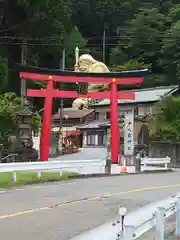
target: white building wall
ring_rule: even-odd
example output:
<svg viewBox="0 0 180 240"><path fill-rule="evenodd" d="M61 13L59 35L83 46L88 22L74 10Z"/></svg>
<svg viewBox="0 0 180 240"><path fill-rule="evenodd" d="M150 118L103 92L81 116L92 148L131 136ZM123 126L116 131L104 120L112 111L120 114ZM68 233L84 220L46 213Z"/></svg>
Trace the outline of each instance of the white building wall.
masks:
<svg viewBox="0 0 180 240"><path fill-rule="evenodd" d="M96 133L95 138L95 145L98 145L98 135Z"/></svg>
<svg viewBox="0 0 180 240"><path fill-rule="evenodd" d="M110 112L110 107L108 106L101 106L103 107L99 107L95 108L95 112L99 113L98 114L98 119L96 120L104 121L102 120L106 120L106 112ZM126 106L128 105L124 106L120 106L118 107L119 111L119 118L121 114L122 116L125 111L134 109L135 107L134 105L128 106L130 105Z"/></svg>
<svg viewBox="0 0 180 240"><path fill-rule="evenodd" d="M84 131L83 134L83 147L86 147L87 143L87 132Z"/></svg>
<svg viewBox="0 0 180 240"><path fill-rule="evenodd" d="M137 109L138 116L144 116L150 114L152 114L154 110L153 108L153 104L142 104L138 105L136 104L133 104L129 105L120 105L118 106L119 112L119 117L121 114L122 116L124 112L128 110ZM96 107L95 109L95 112L98 112L99 118L98 120L105 120L106 118L106 112L110 112L110 106L104 106L100 107Z"/></svg>

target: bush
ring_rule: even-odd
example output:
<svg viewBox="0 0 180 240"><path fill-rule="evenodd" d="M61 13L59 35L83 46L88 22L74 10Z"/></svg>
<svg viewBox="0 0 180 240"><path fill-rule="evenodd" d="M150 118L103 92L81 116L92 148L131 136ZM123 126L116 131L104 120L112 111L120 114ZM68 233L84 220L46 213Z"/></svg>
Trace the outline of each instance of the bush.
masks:
<svg viewBox="0 0 180 240"><path fill-rule="evenodd" d="M9 141L10 136L16 133L18 129L18 112L20 109L20 100L16 95L15 93L6 93L1 95L0 96L0 144L2 144L5 148L8 147Z"/></svg>

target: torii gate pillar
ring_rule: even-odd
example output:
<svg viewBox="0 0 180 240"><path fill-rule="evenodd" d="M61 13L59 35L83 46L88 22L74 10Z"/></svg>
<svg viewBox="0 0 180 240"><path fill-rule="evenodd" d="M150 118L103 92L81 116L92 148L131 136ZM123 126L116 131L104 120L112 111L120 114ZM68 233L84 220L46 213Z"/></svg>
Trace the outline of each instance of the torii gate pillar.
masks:
<svg viewBox="0 0 180 240"><path fill-rule="evenodd" d="M118 111L117 94L117 88L116 79L112 79L111 87L110 106L111 110L110 108L111 114L110 113L111 121L111 156L112 162L117 163L118 161L118 157L120 153L120 138L118 122Z"/></svg>
<svg viewBox="0 0 180 240"><path fill-rule="evenodd" d="M50 145L51 138L50 140L51 132L52 114L52 108L53 98L52 94L47 94L46 99L45 97L44 108L43 121L41 133L40 142L40 160L43 161L48 161ZM50 93L52 93L54 88L52 78L50 75L49 80L47 83L46 91Z"/></svg>

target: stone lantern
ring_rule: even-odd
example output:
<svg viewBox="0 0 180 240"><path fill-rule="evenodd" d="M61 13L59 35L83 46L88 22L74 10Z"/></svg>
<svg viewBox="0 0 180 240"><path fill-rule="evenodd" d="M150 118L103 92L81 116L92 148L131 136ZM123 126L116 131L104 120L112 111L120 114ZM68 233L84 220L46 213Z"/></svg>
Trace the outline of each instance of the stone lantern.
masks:
<svg viewBox="0 0 180 240"><path fill-rule="evenodd" d="M38 151L34 149L33 148L32 129L32 115L33 117L32 107L28 101L26 101L25 100L23 109L20 110L18 114L19 118L19 137L20 145L16 150L16 152L19 156L19 160L23 162L30 161L37 161L38 157Z"/></svg>
<svg viewBox="0 0 180 240"><path fill-rule="evenodd" d="M25 100L23 109L20 110L18 114L19 118L19 135L21 142L25 145L30 140L32 140L32 125L31 127L33 113L32 111L32 107L28 101L26 101Z"/></svg>

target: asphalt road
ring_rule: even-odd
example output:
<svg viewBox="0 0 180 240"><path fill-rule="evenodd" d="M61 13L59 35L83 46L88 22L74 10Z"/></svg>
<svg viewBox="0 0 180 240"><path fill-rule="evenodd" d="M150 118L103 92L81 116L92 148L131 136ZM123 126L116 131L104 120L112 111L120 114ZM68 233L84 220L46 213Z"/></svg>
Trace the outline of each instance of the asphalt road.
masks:
<svg viewBox="0 0 180 240"><path fill-rule="evenodd" d="M49 158L50 161L56 160L84 160L101 159L106 159L107 152L107 148L106 148L100 147L102 148L84 148L80 149L78 153L68 154L62 155L55 158Z"/></svg>
<svg viewBox="0 0 180 240"><path fill-rule="evenodd" d="M171 172L173 173L149 174L109 177L104 178L84 179L76 181L35 186L31 186L20 189L11 190L0 193L0 238L4 240L67 240L87 230L113 219L115 219L119 206L126 206L129 212L150 202L159 200L169 196L174 193L180 191L180 183L179 176L180 172ZM106 195L104 198L99 197Z"/></svg>

